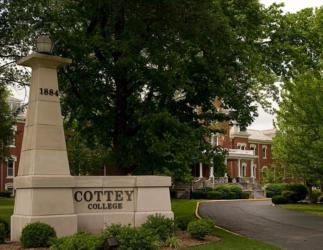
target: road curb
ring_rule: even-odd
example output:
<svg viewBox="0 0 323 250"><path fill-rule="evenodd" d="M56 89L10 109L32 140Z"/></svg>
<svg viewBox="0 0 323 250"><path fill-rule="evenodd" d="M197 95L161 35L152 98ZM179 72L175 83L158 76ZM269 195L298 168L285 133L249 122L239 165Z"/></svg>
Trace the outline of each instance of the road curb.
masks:
<svg viewBox="0 0 323 250"><path fill-rule="evenodd" d="M263 201L272 200L269 198L265 198L263 199L244 199L226 200L215 200L201 201L203 202L198 201L196 205L195 214L195 215L198 219L202 219L202 218L199 214L199 207L201 203L219 202L228 201ZM215 227L220 229L226 232L240 237L245 237L237 233L231 231L219 226L215 225Z"/></svg>

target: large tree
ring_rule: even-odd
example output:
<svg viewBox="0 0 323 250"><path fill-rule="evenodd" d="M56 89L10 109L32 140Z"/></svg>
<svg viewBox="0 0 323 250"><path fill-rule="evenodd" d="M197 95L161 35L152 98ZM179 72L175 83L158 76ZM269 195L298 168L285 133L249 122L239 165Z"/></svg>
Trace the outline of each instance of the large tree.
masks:
<svg viewBox="0 0 323 250"><path fill-rule="evenodd" d="M13 36L5 43L19 46L25 49L30 48L32 39L43 32L49 33L55 42L54 53L73 59L73 64L60 72L60 88L62 93L63 109L67 124L77 124L76 129L90 145L103 145L109 152L108 162L118 167L144 172L170 172L176 177L182 178L188 172L192 163L205 158L202 152L211 152L210 146L205 137L211 133L209 126L212 121L235 120L242 125L250 124L256 112L255 101L264 101L264 97L273 92L274 76L272 66L268 64L270 38L280 13L275 6L265 10L257 0L232 1L222 0L162 0L156 1L146 0L124 1L117 0L105 1L49 1L42 0L35 2L20 0L18 1L1 1L1 16L8 32ZM220 99L223 107L230 111L229 116L219 112L213 103L216 98Z"/></svg>
<svg viewBox="0 0 323 250"><path fill-rule="evenodd" d="M277 121L277 126L279 131L273 142L273 151L274 155L284 166L292 171L295 177L301 178L309 183L313 183L313 181L320 181L323 185L323 160L322 156L323 148L323 81L322 77L315 76L314 72L307 72L290 81L284 83L282 96L282 100L278 114Z"/></svg>
<svg viewBox="0 0 323 250"><path fill-rule="evenodd" d="M283 62L283 66L280 73L282 77L282 96L277 119L277 126L279 130L277 137L274 139L273 148L274 157L284 165L287 170L292 172L295 177L299 177L310 182L314 180L322 180L322 172L323 168L322 159L322 119L323 111L322 100L323 96L322 73L322 69L323 53L322 49L323 25L323 7L316 9L305 9L295 13L290 13L280 18L279 27L272 37L272 53L277 55L278 60Z"/></svg>
<svg viewBox="0 0 323 250"><path fill-rule="evenodd" d="M10 143L12 139L13 133L12 127L14 124L14 117L10 109L8 102L9 91L7 89L5 85L0 83L0 161L5 155L6 157L8 153L8 149L7 147Z"/></svg>

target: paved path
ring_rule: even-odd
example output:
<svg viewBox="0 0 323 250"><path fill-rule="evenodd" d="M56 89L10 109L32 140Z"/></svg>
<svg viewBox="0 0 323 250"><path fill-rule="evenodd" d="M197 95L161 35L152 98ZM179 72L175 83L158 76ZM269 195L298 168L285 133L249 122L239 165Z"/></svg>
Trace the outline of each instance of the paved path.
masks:
<svg viewBox="0 0 323 250"><path fill-rule="evenodd" d="M323 250L323 217L288 210L277 207L273 207L271 201L223 201L219 202L202 203L199 208L199 214L203 217L210 217L214 219L217 225L229 230L248 237L268 243L283 248L293 250Z"/></svg>

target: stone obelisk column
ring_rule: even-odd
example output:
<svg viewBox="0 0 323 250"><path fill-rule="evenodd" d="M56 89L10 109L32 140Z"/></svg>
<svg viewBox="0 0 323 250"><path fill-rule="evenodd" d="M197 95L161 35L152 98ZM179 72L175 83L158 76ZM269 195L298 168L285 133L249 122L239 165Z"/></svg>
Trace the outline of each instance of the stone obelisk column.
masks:
<svg viewBox="0 0 323 250"><path fill-rule="evenodd" d="M64 135L63 123L59 99L59 94L57 78L57 68L64 65L72 63L70 59L39 53L34 53L18 61L18 65L26 66L32 68L32 76L29 101L19 170L18 176L14 180L14 184L16 191L14 213L11 219L11 240L18 241L21 235L21 231L26 224L39 221L52 225L55 229L58 236L74 234L77 230L77 217L75 214L72 196L73 178L70 174Z"/></svg>

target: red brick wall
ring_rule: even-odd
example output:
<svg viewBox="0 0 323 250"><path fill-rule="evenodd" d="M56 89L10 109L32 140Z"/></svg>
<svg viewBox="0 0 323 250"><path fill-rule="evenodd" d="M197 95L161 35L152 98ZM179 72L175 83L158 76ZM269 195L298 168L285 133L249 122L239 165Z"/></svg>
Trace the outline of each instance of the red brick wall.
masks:
<svg viewBox="0 0 323 250"><path fill-rule="evenodd" d="M19 167L20 156L21 152L23 135L24 131L24 122L17 121L19 122L16 123L17 129L15 135L15 147L10 147L9 150L9 154L12 156L16 157L15 168L15 174L13 175L17 176ZM14 179L10 178L7 178L7 165L5 160L4 159L1 163L0 180L0 190L3 191L5 190L5 185L8 183L12 183Z"/></svg>

